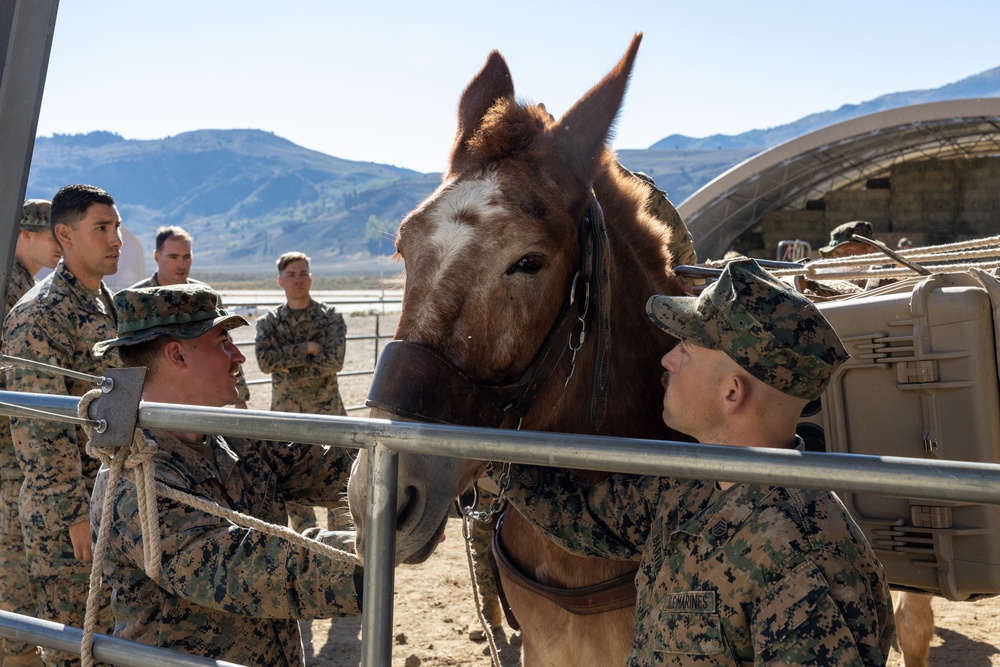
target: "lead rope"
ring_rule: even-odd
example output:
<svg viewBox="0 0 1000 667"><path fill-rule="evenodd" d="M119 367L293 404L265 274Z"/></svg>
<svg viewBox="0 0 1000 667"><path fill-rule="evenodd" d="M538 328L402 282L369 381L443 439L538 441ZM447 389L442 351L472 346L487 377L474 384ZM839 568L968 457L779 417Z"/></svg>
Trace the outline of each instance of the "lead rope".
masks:
<svg viewBox="0 0 1000 667"><path fill-rule="evenodd" d="M477 617L488 641L493 667L502 667L497 647L493 638L493 631L484 615L482 600L475 574L475 557L472 545L472 523L476 521L486 523L495 517L503 506L505 494L510 485L510 462L504 462L501 466L498 484L498 491L491 501L489 507L482 511L476 511L475 507L478 501L478 493L475 494L472 504L468 507L464 507L459 503L459 508L462 519L462 531L465 542L466 554ZM494 463L490 462L486 468L492 468ZM498 580L495 585L501 586ZM474 484L472 489L478 488ZM520 430L520 422L517 429Z"/></svg>
<svg viewBox="0 0 1000 667"><path fill-rule="evenodd" d="M239 513L185 492L179 491L155 480L155 463L152 459L158 449L155 442L144 437L138 428L134 430L128 454L114 456L116 448L93 448L89 439L93 426L87 423L84 428L88 436L87 453L101 461L109 470L102 506L97 542L95 546L86 610L81 655L83 667L94 667L93 641L98 612L97 599L101 583L104 560L110 538L110 513L118 482L122 475L134 484L137 495L140 525L143 540L144 570L151 579L157 580L161 574L160 536L156 493L243 527L286 539L294 544L324 555L334 560L340 560L357 565L361 564L358 556L304 536L287 527L269 523L252 516ZM93 389L81 397L77 414L86 419L91 402L105 393L100 389ZM141 478L141 484L136 481L137 476Z"/></svg>
<svg viewBox="0 0 1000 667"><path fill-rule="evenodd" d="M465 542L467 561L475 606L478 620L483 630L489 646L492 667L502 667L497 647L493 636L493 632L483 610L483 603L475 572L475 557L472 545L472 525L475 519L462 511L462 531Z"/></svg>
<svg viewBox="0 0 1000 667"><path fill-rule="evenodd" d="M155 491L153 487L152 465L148 465L156 449L155 445L148 448L138 429L134 430L127 455L110 456L106 451L91 448L91 429L85 426L88 437L87 452L102 461L109 469L106 489L102 501L101 518L97 541L94 550L84 622L84 632L81 648L81 660L84 667L94 666L93 642L99 607L97 603L100 590L104 558L109 541L111 522L103 519L110 516L114 494L125 466L138 471L143 480L143 485L136 485L140 524L143 543L144 569L149 577L155 580L161 574L160 549L160 537L155 503ZM81 419L87 417L90 404L104 393L98 388L89 391L81 398L78 409L78 415ZM150 495L154 501L150 504Z"/></svg>

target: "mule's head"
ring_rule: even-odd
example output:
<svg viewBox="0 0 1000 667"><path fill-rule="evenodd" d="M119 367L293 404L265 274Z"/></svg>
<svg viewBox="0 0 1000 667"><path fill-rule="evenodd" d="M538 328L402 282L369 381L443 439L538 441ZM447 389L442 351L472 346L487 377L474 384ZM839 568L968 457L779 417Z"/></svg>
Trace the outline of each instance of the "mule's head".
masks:
<svg viewBox="0 0 1000 667"><path fill-rule="evenodd" d="M614 164L606 143L622 102L641 36L637 34L619 65L557 121L541 106L516 101L510 72L501 54L494 52L463 94L458 108L458 127L448 170L440 187L402 222L395 242L405 266L404 298L396 338L432 349L478 385L503 385L517 381L532 363L565 303L581 259L579 235L595 178ZM397 559L415 563L429 556L439 541L452 500L481 474L485 463L403 453L399 459ZM587 402L578 395L562 398L562 378L551 383L560 391L543 391L522 422L525 429L554 429L561 402ZM359 552L364 540L363 515L367 458L363 450L356 463L349 487L350 504L358 532ZM515 428L519 419L511 414L501 425ZM388 369L405 375L408 368Z"/></svg>

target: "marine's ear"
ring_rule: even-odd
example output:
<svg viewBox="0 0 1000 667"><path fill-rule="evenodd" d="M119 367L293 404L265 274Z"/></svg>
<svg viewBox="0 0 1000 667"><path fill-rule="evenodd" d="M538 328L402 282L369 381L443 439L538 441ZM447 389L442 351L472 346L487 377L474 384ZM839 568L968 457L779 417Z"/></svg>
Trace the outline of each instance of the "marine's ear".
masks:
<svg viewBox="0 0 1000 667"><path fill-rule="evenodd" d="M169 363L176 365L184 365L183 346L179 340L172 340L166 343L162 349L163 358Z"/></svg>

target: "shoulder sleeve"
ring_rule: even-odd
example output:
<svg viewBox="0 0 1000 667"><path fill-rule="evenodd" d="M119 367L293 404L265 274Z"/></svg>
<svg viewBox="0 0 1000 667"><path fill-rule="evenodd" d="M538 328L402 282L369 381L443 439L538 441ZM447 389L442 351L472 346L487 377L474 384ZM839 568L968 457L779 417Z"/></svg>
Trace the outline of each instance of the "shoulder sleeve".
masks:
<svg viewBox="0 0 1000 667"><path fill-rule="evenodd" d="M527 519L564 548L579 555L634 560L640 559L657 507L664 478L614 475L591 486L569 471L539 466L511 465L511 484L506 496Z"/></svg>
<svg viewBox="0 0 1000 667"><path fill-rule="evenodd" d="M319 343L323 346L323 352L312 360L328 372L335 373L340 372L343 368L346 350L347 327L343 316L332 308L328 308L322 320Z"/></svg>
<svg viewBox="0 0 1000 667"><path fill-rule="evenodd" d="M752 640L758 665L829 664L858 666L884 664L890 646L882 640L886 635L885 618L880 618L865 581L847 563L822 565L807 559L789 571L769 589L759 601L751 617Z"/></svg>
<svg viewBox="0 0 1000 667"><path fill-rule="evenodd" d="M306 345L298 345L282 336L279 317L276 311L270 311L258 321L255 342L255 352L260 370L265 373L274 373L305 365L307 361Z"/></svg>
<svg viewBox="0 0 1000 667"><path fill-rule="evenodd" d="M160 497L157 504L161 531L162 572L156 584L172 594L199 605L229 613L260 617L304 619L357 614L359 610L355 564L346 561L332 560L285 538L246 528L174 500ZM143 566L142 542L139 533L138 509L132 484L124 480L119 483L114 502L111 546L126 562L141 570ZM314 535L325 543L349 552L353 552L353 533L334 533L322 531Z"/></svg>
<svg viewBox="0 0 1000 667"><path fill-rule="evenodd" d="M10 417L11 429L14 446L22 463L28 490L21 502L25 517L47 532L55 532L86 519L89 513L89 492L83 476L83 465L75 426L56 421ZM67 332L62 328L58 318L43 316L33 302L13 310L4 327L3 352L10 356L28 359L66 368L73 367L73 346ZM8 374L8 388L13 391L60 395L72 394L64 377L15 366Z"/></svg>

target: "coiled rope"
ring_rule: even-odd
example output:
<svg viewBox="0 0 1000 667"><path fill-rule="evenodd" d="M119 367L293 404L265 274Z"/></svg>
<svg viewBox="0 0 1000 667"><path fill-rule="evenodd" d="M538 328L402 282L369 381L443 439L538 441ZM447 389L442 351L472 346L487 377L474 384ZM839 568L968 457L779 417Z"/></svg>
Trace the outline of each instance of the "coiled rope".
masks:
<svg viewBox="0 0 1000 667"><path fill-rule="evenodd" d="M100 516L101 520L94 552L86 610L81 655L83 667L94 667L93 641L98 612L97 601L101 584L104 559L110 539L110 521L103 520L109 515L119 480L122 476L132 482L136 489L143 546L144 572L155 581L161 574L161 559L159 521L156 499L158 494L244 527L286 539L296 545L327 556L332 559L359 565L360 561L356 554L344 551L302 535L287 527L266 522L254 517L234 511L194 495L174 489L155 480L155 462L153 458L158 448L154 440L145 437L139 428L134 429L132 441L127 449L118 447L94 448L90 439L92 425L84 425L88 438L87 453L101 461L109 470ZM87 417L91 403L104 393L100 388L89 390L80 400L78 414L82 420Z"/></svg>
<svg viewBox="0 0 1000 667"><path fill-rule="evenodd" d="M933 246L927 246L896 251L898 255L913 263L919 263L931 273L957 273L975 269L987 271L1000 268L1000 235L989 237ZM867 254L840 258L823 258L806 263L800 268L768 268L769 273L777 277L791 277L803 275L815 280L854 280L912 277L915 273L912 269L899 266L886 266L892 259L879 251ZM707 261L705 265L714 268L722 268L732 260Z"/></svg>

